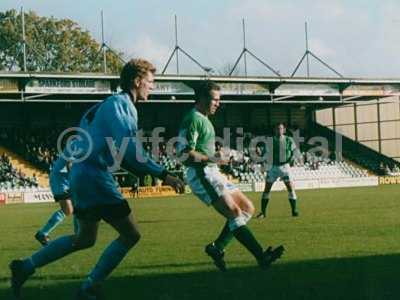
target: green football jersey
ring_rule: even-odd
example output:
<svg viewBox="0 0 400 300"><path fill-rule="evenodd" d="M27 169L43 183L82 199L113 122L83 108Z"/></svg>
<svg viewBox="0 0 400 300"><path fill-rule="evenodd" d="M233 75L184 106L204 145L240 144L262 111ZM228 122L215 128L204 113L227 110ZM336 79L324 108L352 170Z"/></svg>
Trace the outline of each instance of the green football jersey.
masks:
<svg viewBox="0 0 400 300"><path fill-rule="evenodd" d="M272 148L273 154L273 165L280 165L285 163L289 163L293 158L294 152L296 148L296 145L292 137L284 135L282 137L276 136L273 137L273 150Z"/></svg>
<svg viewBox="0 0 400 300"><path fill-rule="evenodd" d="M184 143L179 143L178 148L178 152L187 152L191 150L194 150L207 156L211 158L215 156L215 133L214 128L209 118L193 108L185 117L180 127L179 133L179 137L185 141ZM187 162L183 162L188 165L193 164L193 162L190 163L186 161Z"/></svg>

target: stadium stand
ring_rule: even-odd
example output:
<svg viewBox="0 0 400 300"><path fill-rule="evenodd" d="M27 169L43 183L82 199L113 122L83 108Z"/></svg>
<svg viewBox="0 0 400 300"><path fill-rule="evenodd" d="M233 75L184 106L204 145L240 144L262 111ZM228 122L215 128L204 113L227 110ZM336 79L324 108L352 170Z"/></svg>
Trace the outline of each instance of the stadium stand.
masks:
<svg viewBox="0 0 400 300"><path fill-rule="evenodd" d="M23 128L14 127L10 128L2 128L0 132L0 145L3 145L31 163L35 166L44 171L49 172L52 163L57 155L56 143L58 135L63 130L60 128L29 128L31 129Z"/></svg>
<svg viewBox="0 0 400 300"><path fill-rule="evenodd" d="M367 170L361 169L345 161L334 161L327 159L323 159L305 152L302 156L312 156L312 160L307 161L301 166L297 161L291 169L291 173L295 181L300 180L314 179L345 178L366 177L368 174ZM266 165L249 162L246 164L238 164L236 168L233 168L233 176L239 179L240 183L264 182L266 175Z"/></svg>
<svg viewBox="0 0 400 300"><path fill-rule="evenodd" d="M311 152L303 150L301 159L297 158L295 165L292 169L292 174L295 180L300 180L320 178L326 179L331 178L351 178L368 176L368 171L355 166L351 163L343 160L338 162L333 158L318 156ZM250 148L246 147L242 152L230 149L224 149L217 142L216 149L220 156L229 157L229 164L222 167L223 172L228 176L235 178L241 183L264 182L266 175L267 163L258 163L251 160L250 155ZM146 147L153 158L159 159L160 163L165 166L167 170L180 176L183 176L185 166L175 158L169 157L166 152L165 144L161 144L158 150L158 157L154 157L154 153L150 153L150 148L148 144ZM254 149L258 155L262 156L262 148ZM300 161L305 163L300 165Z"/></svg>
<svg viewBox="0 0 400 300"><path fill-rule="evenodd" d="M342 154L344 157L360 166L365 168L378 175L388 175L392 170L396 170L400 167L400 163L362 144L350 139L343 135L341 135L342 143ZM312 129L312 134L316 136L321 136L325 137L329 140L329 144L332 148L330 150L335 146L335 132L327 127L322 126L315 122L310 128Z"/></svg>
<svg viewBox="0 0 400 300"><path fill-rule="evenodd" d="M31 177L27 176L19 169L16 169L12 164L9 157L3 152L0 156L0 190L13 190L17 189L24 190L28 188L34 188L39 187L36 175L35 174Z"/></svg>
<svg viewBox="0 0 400 300"><path fill-rule="evenodd" d="M334 153L333 148L327 149L330 155L318 156L308 151L311 146L303 143L301 149L303 165L296 163L292 170L294 180L299 180L321 178L347 178L368 176L368 170L378 175L394 175L400 173L399 165L393 160L367 147L353 141L342 136L343 144L342 153L338 154ZM0 145L4 145L43 171L49 173L51 165L57 154L56 144L58 135L64 128L59 127L49 128L25 128L12 127L0 129ZM229 149L224 149L218 144L216 151L229 158L229 164L222 167L224 173L242 183L261 182L265 180L267 165L263 163L257 163L252 161L249 154L251 150L249 144L255 133L244 133L244 148L243 152ZM185 167L180 161L173 157L167 156L166 143L161 143L154 153L149 144L143 145L151 157L159 161L170 172L183 177ZM307 136L322 136L328 138L330 146L334 145L334 132L316 123ZM118 172L117 179L121 186L131 186L133 181L126 172ZM12 185L29 185L31 181L27 179L14 179ZM261 156L263 152L262 147L256 147L255 152ZM144 185L144 175L140 180L140 185ZM156 180L152 180L152 184L158 184ZM336 154L341 157L336 159ZM304 130L300 134L305 135ZM358 166L365 168L361 170ZM341 159L342 155L346 160Z"/></svg>

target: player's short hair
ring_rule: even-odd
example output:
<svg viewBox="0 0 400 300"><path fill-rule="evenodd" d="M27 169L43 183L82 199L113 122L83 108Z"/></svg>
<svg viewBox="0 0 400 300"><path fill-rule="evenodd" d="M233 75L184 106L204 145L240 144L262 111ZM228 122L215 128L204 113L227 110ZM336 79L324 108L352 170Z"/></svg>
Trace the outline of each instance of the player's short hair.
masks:
<svg viewBox="0 0 400 300"><path fill-rule="evenodd" d="M195 97L195 99L196 103L204 99L210 99L211 95L211 91L220 91L221 89L221 87L219 85L212 81L205 81L198 85L199 86L194 87Z"/></svg>
<svg viewBox="0 0 400 300"><path fill-rule="evenodd" d="M283 126L286 130L287 127L285 123L283 122L279 122L275 124L275 128L277 128L281 125L283 125Z"/></svg>
<svg viewBox="0 0 400 300"><path fill-rule="evenodd" d="M144 77L148 72L155 74L156 70L155 66L147 60L138 58L139 59L132 59L124 65L120 74L120 86L123 91L128 92L132 89L134 79L138 78L140 79Z"/></svg>

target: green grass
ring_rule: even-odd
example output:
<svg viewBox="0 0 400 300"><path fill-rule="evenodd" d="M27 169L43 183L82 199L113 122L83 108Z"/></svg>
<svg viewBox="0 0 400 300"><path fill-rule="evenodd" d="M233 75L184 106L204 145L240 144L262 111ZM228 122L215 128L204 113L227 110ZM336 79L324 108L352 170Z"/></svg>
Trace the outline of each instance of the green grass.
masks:
<svg viewBox="0 0 400 300"><path fill-rule="evenodd" d="M225 221L212 210L190 195L173 198L138 199L130 202L141 229L142 239L105 283L104 291L108 299L308 299L400 299L400 200L399 196L400 186L382 186L378 187L299 191L301 217L291 218L286 192L273 193L269 208L268 218L262 221L252 220L250 227L264 246L284 244L287 250L283 258L266 272L255 267L255 260L235 241L227 248L226 259L230 270L227 274L218 272L203 251L204 246L216 237ZM0 206L0 299L10 299L8 288L9 273L7 265L12 258L28 256L40 247L32 236L57 206L53 204L16 205ZM25 299L71 299L81 281L95 263L104 248L116 235L107 224L101 224L98 243L91 249L73 254L62 260L39 270L26 284L24 291ZM53 237L71 232L72 225L69 219L54 232ZM249 193L250 197L259 208L259 194Z"/></svg>

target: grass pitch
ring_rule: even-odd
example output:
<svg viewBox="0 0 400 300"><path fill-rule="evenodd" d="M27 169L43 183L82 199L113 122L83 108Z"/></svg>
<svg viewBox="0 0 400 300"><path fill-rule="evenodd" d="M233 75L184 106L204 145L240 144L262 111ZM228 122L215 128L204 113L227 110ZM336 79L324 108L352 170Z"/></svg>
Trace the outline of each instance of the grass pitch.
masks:
<svg viewBox="0 0 400 300"><path fill-rule="evenodd" d="M251 220L250 227L264 246L283 244L287 250L283 258L266 271L259 271L253 258L235 240L227 249L226 256L229 272L220 274L203 251L205 245L216 237L223 225L223 219L192 196L130 200L130 204L139 223L143 238L105 283L104 290L107 299L157 299L161 300L184 299L391 299L400 299L400 200L399 196L400 186L381 186L379 187L312 190L298 192L301 214L299 218L291 218L286 192L272 193L267 220ZM18 204L0 207L0 299L10 299L8 262L12 259L29 255L41 246L32 238L36 231L56 208L56 204ZM23 299L72 299L81 281L95 263L106 245L117 236L106 223L100 225L98 241L94 248L73 254L62 260L38 270L25 286ZM53 232L53 238L72 231L72 220L68 220ZM248 193L258 210L260 194Z"/></svg>

